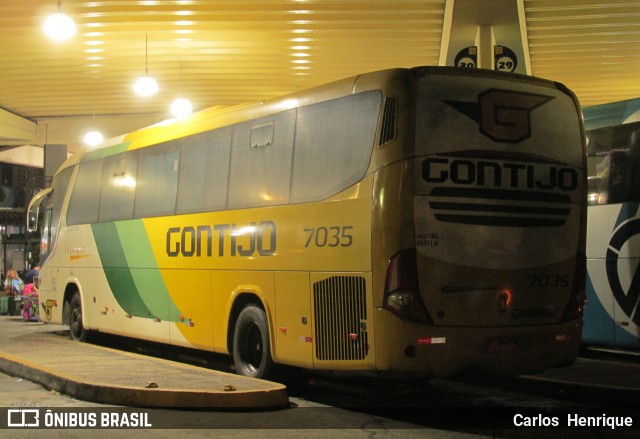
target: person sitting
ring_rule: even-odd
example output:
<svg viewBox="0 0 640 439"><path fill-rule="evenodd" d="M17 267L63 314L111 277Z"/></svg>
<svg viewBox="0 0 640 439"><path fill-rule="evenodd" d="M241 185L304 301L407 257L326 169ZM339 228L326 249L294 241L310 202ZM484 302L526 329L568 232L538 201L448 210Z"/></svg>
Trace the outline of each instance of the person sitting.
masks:
<svg viewBox="0 0 640 439"><path fill-rule="evenodd" d="M9 296L8 307L8 315L18 315L19 308L18 304L21 300L21 296L24 289L24 283L17 274L16 269L10 268L7 272L7 276L4 282L4 295Z"/></svg>

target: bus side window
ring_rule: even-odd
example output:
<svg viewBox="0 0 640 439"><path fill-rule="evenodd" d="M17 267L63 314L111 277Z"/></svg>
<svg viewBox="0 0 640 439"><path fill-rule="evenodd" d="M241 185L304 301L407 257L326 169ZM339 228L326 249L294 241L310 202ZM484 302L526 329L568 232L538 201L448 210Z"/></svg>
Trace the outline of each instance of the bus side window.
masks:
<svg viewBox="0 0 640 439"><path fill-rule="evenodd" d="M67 215L67 225L88 224L98 222L99 205L100 201L101 178L95 176L102 176L102 159L80 163L78 173L76 177L69 204Z"/></svg>
<svg viewBox="0 0 640 439"><path fill-rule="evenodd" d="M41 229L40 252L40 261L43 262L48 256L51 250L53 242L52 241L52 233L51 227L53 212L52 207L47 207L44 212Z"/></svg>
<svg viewBox="0 0 640 439"><path fill-rule="evenodd" d="M625 151L616 150L610 153L610 161L608 185L608 195L607 202L610 204L624 202L626 197L626 184L627 174L628 156Z"/></svg>
<svg viewBox="0 0 640 439"><path fill-rule="evenodd" d="M626 181L627 189L627 201L640 201L640 129L631 132L629 140L629 146L628 165Z"/></svg>
<svg viewBox="0 0 640 439"><path fill-rule="evenodd" d="M232 209L287 204L289 203L296 110L290 110L269 117L238 124L233 127L233 134L231 150L231 159L228 194L228 208Z"/></svg>
<svg viewBox="0 0 640 439"><path fill-rule="evenodd" d="M136 183L137 165L137 153L129 151L125 153L105 158L103 167L102 182L99 217L99 221L127 220L133 218L133 206Z"/></svg>
<svg viewBox="0 0 640 439"><path fill-rule="evenodd" d="M381 102L381 93L377 91L370 91L299 108L297 117L292 189L291 194L291 202L296 203L320 200L335 194L358 182L365 175L370 163Z"/></svg>
<svg viewBox="0 0 640 439"><path fill-rule="evenodd" d="M589 130L586 134L588 150L589 172L589 204L609 204L640 201L640 121Z"/></svg>
<svg viewBox="0 0 640 439"><path fill-rule="evenodd" d="M136 190L134 212L134 217L139 218L164 215L170 215L175 214L176 198L178 183L179 159L179 150L177 140L161 145L157 145L141 150L139 155L137 175L135 184Z"/></svg>
<svg viewBox="0 0 640 439"><path fill-rule="evenodd" d="M61 216L64 200L67 193L74 168L70 167L58 173L54 178L51 185L52 191L50 196L46 201L44 226L48 228L47 255L54 249L57 238L61 220Z"/></svg>
<svg viewBox="0 0 640 439"><path fill-rule="evenodd" d="M180 154L180 165L176 211L178 214L195 212L218 211L226 208L232 130L231 126L201 133L183 139Z"/></svg>

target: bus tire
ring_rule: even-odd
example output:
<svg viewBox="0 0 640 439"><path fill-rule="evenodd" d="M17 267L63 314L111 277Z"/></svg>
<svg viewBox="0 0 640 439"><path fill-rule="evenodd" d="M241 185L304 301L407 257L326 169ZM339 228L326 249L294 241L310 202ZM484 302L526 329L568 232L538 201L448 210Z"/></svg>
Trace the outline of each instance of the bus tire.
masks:
<svg viewBox="0 0 640 439"><path fill-rule="evenodd" d="M236 322L233 338L233 356L236 372L241 375L256 378L264 378L270 375L273 365L273 361L271 357L270 340L267 322L266 314L263 309L250 304L241 311Z"/></svg>
<svg viewBox="0 0 640 439"><path fill-rule="evenodd" d="M87 330L83 326L82 311L80 294L76 292L71 299L69 303L70 310L69 315L70 338L74 340L80 342L85 342L87 338Z"/></svg>

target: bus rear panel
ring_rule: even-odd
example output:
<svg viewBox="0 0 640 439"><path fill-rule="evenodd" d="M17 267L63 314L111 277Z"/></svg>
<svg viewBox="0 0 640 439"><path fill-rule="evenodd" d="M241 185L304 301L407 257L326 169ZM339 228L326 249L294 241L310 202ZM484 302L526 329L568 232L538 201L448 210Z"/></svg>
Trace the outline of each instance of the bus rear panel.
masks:
<svg viewBox="0 0 640 439"><path fill-rule="evenodd" d="M500 373L526 373L573 362L578 352L584 297L585 186L584 139L578 104L570 92L554 83L486 74L474 76L426 68L414 70L416 92L415 157L408 167L414 194L412 198L414 246L391 255L384 288L383 312L376 327L394 327L392 333L402 340L387 361L405 364L432 375L450 375L470 368ZM391 335L383 341L390 344Z"/></svg>

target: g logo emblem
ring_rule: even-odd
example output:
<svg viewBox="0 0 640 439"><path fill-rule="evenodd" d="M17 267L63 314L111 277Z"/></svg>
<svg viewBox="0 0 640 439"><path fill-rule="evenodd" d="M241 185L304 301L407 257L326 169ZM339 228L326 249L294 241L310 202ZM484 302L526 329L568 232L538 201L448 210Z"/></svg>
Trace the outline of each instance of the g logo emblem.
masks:
<svg viewBox="0 0 640 439"><path fill-rule="evenodd" d="M491 89L478 96L481 114L480 123L480 131L494 141L517 143L531 137L531 119L530 112L552 99L552 97L525 93L517 93L509 91Z"/></svg>
<svg viewBox="0 0 640 439"><path fill-rule="evenodd" d="M619 255L622 248L629 239L640 233L640 219L635 219L624 224L615 231L610 241L606 256L606 268L607 276L613 295L623 312L635 323L640 325L640 313L636 310L635 315L633 313L640 297L640 271L637 267L627 291L625 292L621 282L618 269Z"/></svg>
<svg viewBox="0 0 640 439"><path fill-rule="evenodd" d="M471 118L479 124L481 133L495 141L500 142L517 143L531 137L531 112L554 98L550 96L496 89L490 89L478 95L478 103L451 101L444 102Z"/></svg>

